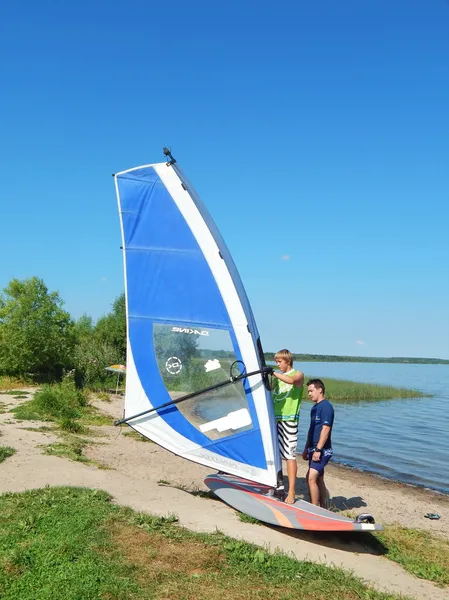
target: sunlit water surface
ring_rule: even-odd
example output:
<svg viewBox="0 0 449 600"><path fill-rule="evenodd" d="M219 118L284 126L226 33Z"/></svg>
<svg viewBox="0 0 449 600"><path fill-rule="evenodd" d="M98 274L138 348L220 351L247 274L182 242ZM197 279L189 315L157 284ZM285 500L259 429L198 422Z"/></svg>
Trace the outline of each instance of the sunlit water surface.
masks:
<svg viewBox="0 0 449 600"><path fill-rule="evenodd" d="M298 363L294 365L308 376L351 380L368 383L376 383L406 388L413 388L435 395L429 398L398 399L380 401L334 402L335 418L333 433L334 461L353 467L412 484L426 487L449 493L449 365L392 364L370 363ZM300 417L298 450L302 451L308 427L311 403L303 402Z"/></svg>

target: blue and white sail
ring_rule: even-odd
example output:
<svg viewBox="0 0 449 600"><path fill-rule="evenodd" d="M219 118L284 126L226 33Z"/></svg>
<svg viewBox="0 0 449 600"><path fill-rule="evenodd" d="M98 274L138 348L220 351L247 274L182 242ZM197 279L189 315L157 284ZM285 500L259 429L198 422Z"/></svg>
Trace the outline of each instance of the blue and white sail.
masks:
<svg viewBox="0 0 449 600"><path fill-rule="evenodd" d="M199 393L216 384L229 381L231 365L245 367L247 373L260 370L264 363L258 332L244 288L228 250L209 214L176 165L166 162L133 168L115 175L123 244L127 317L127 373L124 417L135 430L178 455L218 470L275 487L278 473L281 469L271 397L259 373L234 383Z"/></svg>

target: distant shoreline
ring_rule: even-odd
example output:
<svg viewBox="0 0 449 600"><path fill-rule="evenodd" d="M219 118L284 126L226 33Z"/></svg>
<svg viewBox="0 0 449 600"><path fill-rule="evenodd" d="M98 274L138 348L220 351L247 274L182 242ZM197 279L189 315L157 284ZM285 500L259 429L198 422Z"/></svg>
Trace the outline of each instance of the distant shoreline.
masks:
<svg viewBox="0 0 449 600"><path fill-rule="evenodd" d="M296 362L342 362L346 363L350 362L363 363L411 364L424 364L449 365L449 359L427 358L397 357L368 357L346 356L328 355L306 354L299 354L293 353ZM274 361L274 357L275 353L267 352L264 354L266 361Z"/></svg>

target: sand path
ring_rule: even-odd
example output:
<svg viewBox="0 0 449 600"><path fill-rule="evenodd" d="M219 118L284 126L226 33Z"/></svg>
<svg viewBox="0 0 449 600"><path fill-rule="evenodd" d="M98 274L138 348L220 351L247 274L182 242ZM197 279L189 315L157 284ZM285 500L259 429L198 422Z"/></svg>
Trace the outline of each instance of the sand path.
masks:
<svg viewBox="0 0 449 600"><path fill-rule="evenodd" d="M116 502L139 511L162 515L177 514L181 525L196 531L214 532L218 529L230 536L246 540L273 550L277 548L293 555L300 560L309 560L344 567L378 589L421 599L443 600L449 597L448 590L439 588L427 581L417 579L361 542L357 534L310 534L241 522L236 512L221 501L192 495L189 491L206 490L203 479L212 470L179 458L152 443L144 443L122 434L130 428L100 427L105 436L96 439L97 444L88 447L84 454L110 468L105 469L44 454L41 447L58 440L56 433L31 431L24 427L39 427L41 423L16 421L11 413L0 414L0 446L11 446L17 450L16 454L0 464L0 492L19 492L27 489L61 485L80 486L105 490L113 496ZM449 536L449 497L334 466L328 470L327 481L333 504L340 508L346 507L355 512L369 512L375 516L377 522L401 524L405 526L429 530L444 537ZM112 402L94 402L101 410L116 418L121 417L123 398L114 398ZM305 465L299 461L297 493L303 497ZM21 402L6 394L0 394L0 401L9 409ZM436 512L441 515L440 521L430 521L423 516L429 512Z"/></svg>

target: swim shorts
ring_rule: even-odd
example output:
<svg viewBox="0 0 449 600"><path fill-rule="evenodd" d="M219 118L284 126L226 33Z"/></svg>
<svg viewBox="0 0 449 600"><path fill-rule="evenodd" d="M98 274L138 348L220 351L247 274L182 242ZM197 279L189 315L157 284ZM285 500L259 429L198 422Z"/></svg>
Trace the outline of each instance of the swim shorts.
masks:
<svg viewBox="0 0 449 600"><path fill-rule="evenodd" d="M325 450L321 455L319 462L312 461L313 452L309 448L308 452L309 462L309 467L317 471L320 475L324 475L324 469L327 464L332 457L332 450Z"/></svg>
<svg viewBox="0 0 449 600"><path fill-rule="evenodd" d="M298 421L277 421L277 430L278 440L281 456L283 458L289 460L296 460L298 433Z"/></svg>

